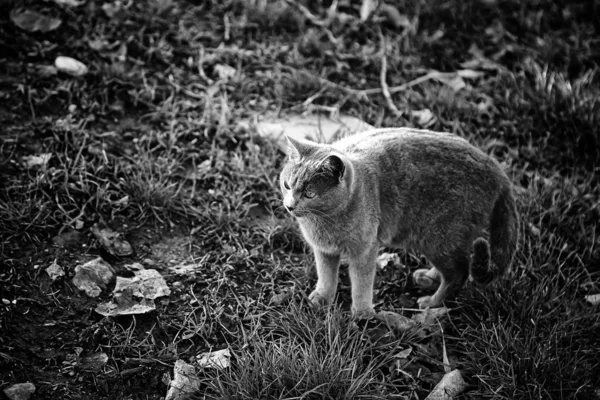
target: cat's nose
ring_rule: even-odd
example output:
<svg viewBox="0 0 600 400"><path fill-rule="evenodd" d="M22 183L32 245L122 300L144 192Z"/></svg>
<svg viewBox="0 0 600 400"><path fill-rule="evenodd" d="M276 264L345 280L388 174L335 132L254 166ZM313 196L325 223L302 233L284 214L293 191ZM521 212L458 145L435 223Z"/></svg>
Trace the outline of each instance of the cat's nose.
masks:
<svg viewBox="0 0 600 400"><path fill-rule="evenodd" d="M293 206L286 206L286 208L290 213L294 211L295 207Z"/></svg>

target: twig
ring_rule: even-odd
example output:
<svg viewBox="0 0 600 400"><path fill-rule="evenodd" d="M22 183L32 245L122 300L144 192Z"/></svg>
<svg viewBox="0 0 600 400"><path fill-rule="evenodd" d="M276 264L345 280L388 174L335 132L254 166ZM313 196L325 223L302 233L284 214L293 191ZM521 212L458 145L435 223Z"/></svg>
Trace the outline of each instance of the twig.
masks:
<svg viewBox="0 0 600 400"><path fill-rule="evenodd" d="M223 15L224 31L224 39L225 41L229 41L230 39L230 31L231 27L230 18L230 13L225 13L224 17Z"/></svg>
<svg viewBox="0 0 600 400"><path fill-rule="evenodd" d="M311 13L311 11L303 5L298 2L291 0L284 0L289 5L295 7L313 24L320 27L326 28L330 25L337 10L338 0L334 0L328 10L326 19L320 20L318 17Z"/></svg>
<svg viewBox="0 0 600 400"><path fill-rule="evenodd" d="M387 70L387 65L386 44L384 36L380 32L381 46L382 50L380 80L381 90L386 102L388 109L393 113L395 117L399 118L402 116L402 112L396 107L391 96L386 80Z"/></svg>
<svg viewBox="0 0 600 400"><path fill-rule="evenodd" d="M392 94L407 90L411 87L435 78L435 75L429 73L425 75L417 78L409 82L405 83L401 85L388 88L389 93ZM373 88L371 89L358 90L362 94L367 95L378 94L383 90L380 88Z"/></svg>
<svg viewBox="0 0 600 400"><path fill-rule="evenodd" d="M357 97L360 99L365 99L365 94L362 90L358 90L346 87L331 81L325 78L320 77L313 74L309 72L297 69L288 65L278 64L280 68L281 68L293 73L299 73L304 75L313 79L317 79L322 86L331 87L339 90L343 92Z"/></svg>

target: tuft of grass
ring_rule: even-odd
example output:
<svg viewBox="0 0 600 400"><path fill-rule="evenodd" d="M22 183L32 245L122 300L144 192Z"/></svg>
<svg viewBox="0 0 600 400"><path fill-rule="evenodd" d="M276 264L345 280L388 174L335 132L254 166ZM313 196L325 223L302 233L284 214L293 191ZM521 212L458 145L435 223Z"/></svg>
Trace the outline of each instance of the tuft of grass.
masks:
<svg viewBox="0 0 600 400"><path fill-rule="evenodd" d="M340 309L336 308L316 314L302 309L295 302L282 311L271 311L265 317L266 321L257 320L248 329L253 335L244 338L243 346L234 349L231 368L209 372L207 382L208 390L224 399L307 399L328 398L332 399L389 398L390 388L385 382L384 367L392 361L393 351L399 342L388 343L384 346L378 346L370 340L365 331L354 325Z"/></svg>

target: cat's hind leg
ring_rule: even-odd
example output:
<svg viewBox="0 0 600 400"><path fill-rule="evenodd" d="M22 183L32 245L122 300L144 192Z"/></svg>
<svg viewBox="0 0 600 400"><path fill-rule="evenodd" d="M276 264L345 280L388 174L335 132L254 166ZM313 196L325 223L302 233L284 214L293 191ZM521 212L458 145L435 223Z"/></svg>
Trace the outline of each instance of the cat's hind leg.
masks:
<svg viewBox="0 0 600 400"><path fill-rule="evenodd" d="M441 275L439 271L434 267L428 268L419 269L413 272L413 280L416 285L421 288L426 289L434 289L439 287L441 280Z"/></svg>
<svg viewBox="0 0 600 400"><path fill-rule="evenodd" d="M338 279L338 275L340 259L340 255L331 255L324 253L318 249L314 249L314 253L315 257L317 274L317 282L315 290L309 295L309 301L313 307L319 307L328 305L332 303L337 289Z"/></svg>
<svg viewBox="0 0 600 400"><path fill-rule="evenodd" d="M431 296L425 296L418 299L419 308L436 307L440 307L446 299L456 294L462 287L466 281L469 275L469 258L466 252L458 249L449 255L443 256L438 256L431 259L441 278L440 284L436 292Z"/></svg>

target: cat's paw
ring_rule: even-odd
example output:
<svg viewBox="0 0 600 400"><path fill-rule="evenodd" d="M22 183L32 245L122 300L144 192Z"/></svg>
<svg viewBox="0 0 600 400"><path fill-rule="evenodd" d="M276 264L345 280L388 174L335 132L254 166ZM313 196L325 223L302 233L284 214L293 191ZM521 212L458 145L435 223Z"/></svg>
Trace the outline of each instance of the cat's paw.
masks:
<svg viewBox="0 0 600 400"><path fill-rule="evenodd" d="M421 288L426 289L433 289L438 287L440 283L439 280L431 276L431 269L419 269L413 272L413 280L416 285Z"/></svg>
<svg viewBox="0 0 600 400"><path fill-rule="evenodd" d="M434 301L432 296L423 296L418 299L417 302L420 309L433 308L437 307L440 305L435 302Z"/></svg>
<svg viewBox="0 0 600 400"><path fill-rule="evenodd" d="M351 312L352 318L356 320L358 320L369 319L375 315L374 311L371 307L371 309L367 309L357 310L353 307L352 306Z"/></svg>
<svg viewBox="0 0 600 400"><path fill-rule="evenodd" d="M330 305L333 301L334 296L322 291L314 290L308 297L310 303L313 308L319 308Z"/></svg>

